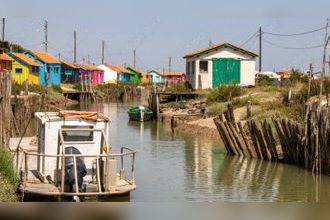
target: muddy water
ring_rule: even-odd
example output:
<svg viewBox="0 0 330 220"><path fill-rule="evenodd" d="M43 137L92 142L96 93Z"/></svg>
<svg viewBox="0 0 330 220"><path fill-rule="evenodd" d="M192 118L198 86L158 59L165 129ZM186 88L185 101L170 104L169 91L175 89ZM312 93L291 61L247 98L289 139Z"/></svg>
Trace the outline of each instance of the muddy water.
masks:
<svg viewBox="0 0 330 220"><path fill-rule="evenodd" d="M112 121L110 128L110 145L117 150L122 146L132 147L138 151L136 165L137 190L131 193L130 201L145 202L201 201L326 201L330 201L330 177L324 176L316 181L311 173L300 168L293 166L240 158L236 157L226 157L224 148L220 140L211 140L198 136L194 136L187 134L182 134L178 131L173 135L169 126L154 122L141 123L137 122L129 122L127 110L137 103L108 103L106 104L94 104L87 107L88 110L102 112L110 117ZM86 106L81 109L86 110Z"/></svg>

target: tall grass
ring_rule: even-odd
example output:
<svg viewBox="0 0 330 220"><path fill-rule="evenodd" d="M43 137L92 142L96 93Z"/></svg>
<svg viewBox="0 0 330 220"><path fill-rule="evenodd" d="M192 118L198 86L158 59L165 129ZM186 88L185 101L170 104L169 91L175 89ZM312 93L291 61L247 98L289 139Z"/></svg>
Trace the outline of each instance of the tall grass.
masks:
<svg viewBox="0 0 330 220"><path fill-rule="evenodd" d="M11 155L7 150L2 147L0 147L0 174L7 180L12 184L17 184L18 182L18 176L16 171L15 170L11 156Z"/></svg>
<svg viewBox="0 0 330 220"><path fill-rule="evenodd" d="M14 167L11 155L7 150L0 146L0 198L0 202L12 202L17 201L18 198L16 194L16 190L19 182L19 179Z"/></svg>

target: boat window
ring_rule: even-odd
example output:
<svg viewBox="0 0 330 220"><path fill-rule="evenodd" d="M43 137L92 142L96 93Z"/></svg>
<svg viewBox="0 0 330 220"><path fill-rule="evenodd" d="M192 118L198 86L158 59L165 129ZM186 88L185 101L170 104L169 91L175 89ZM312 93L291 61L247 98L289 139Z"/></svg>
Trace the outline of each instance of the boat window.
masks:
<svg viewBox="0 0 330 220"><path fill-rule="evenodd" d="M91 131L62 131L63 137L65 142L92 142L93 140L93 132ZM62 126L62 129L93 129L93 126Z"/></svg>

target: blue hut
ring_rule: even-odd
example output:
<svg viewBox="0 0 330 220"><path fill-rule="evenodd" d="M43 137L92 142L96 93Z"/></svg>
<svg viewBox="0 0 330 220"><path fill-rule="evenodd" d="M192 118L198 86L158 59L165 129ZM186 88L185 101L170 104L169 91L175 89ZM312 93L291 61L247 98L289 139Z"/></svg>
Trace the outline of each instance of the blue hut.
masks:
<svg viewBox="0 0 330 220"><path fill-rule="evenodd" d="M28 51L24 53L29 57L36 60L40 66L40 71L39 80L41 85L60 85L61 83L61 64L59 60L55 57L46 52L38 51Z"/></svg>
<svg viewBox="0 0 330 220"><path fill-rule="evenodd" d="M155 84L164 84L166 80L166 78L162 73L161 71L157 70L153 70L148 73L151 74L152 82Z"/></svg>

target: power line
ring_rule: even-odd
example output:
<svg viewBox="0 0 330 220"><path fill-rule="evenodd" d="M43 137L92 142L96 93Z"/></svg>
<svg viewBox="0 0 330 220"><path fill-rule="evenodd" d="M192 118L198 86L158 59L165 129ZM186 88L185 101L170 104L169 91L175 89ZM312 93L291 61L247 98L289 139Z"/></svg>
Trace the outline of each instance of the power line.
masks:
<svg viewBox="0 0 330 220"><path fill-rule="evenodd" d="M321 44L322 45L317 45L306 47L292 47L284 46L277 44L265 39L263 39L263 41L273 46L278 47L283 49L294 50L303 50L312 49L321 48L325 46Z"/></svg>
<svg viewBox="0 0 330 220"><path fill-rule="evenodd" d="M313 33L324 30L325 28L326 27L321 27L323 28L320 28L313 30L299 33L287 34L273 33L265 31L262 33L274 36L286 37L297 36L305 35Z"/></svg>
<svg viewBox="0 0 330 220"><path fill-rule="evenodd" d="M256 32L250 37L242 44L239 46L242 47L244 46L251 41L254 37L256 37L259 32L258 30L257 32Z"/></svg>

